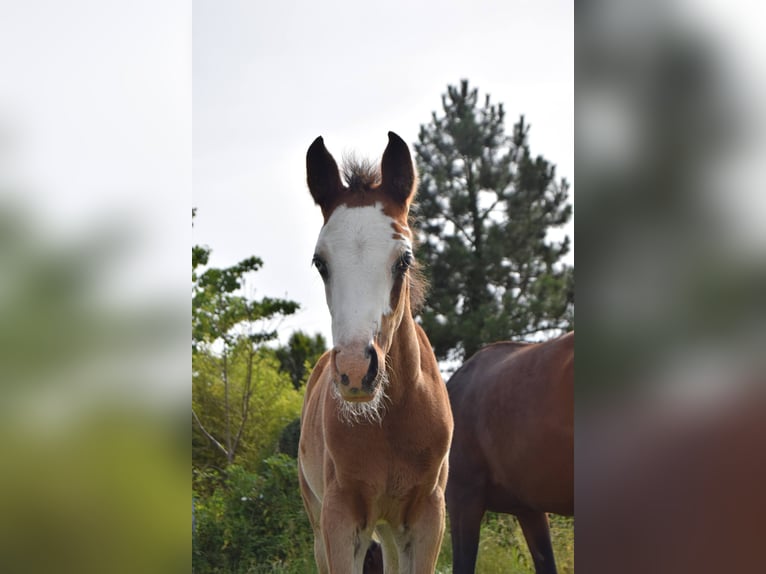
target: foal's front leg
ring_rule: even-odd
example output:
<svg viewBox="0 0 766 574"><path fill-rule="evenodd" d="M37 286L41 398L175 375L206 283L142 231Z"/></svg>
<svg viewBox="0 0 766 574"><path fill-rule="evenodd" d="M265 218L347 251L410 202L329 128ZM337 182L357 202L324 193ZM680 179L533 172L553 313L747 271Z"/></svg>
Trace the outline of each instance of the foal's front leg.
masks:
<svg viewBox="0 0 766 574"><path fill-rule="evenodd" d="M421 510L403 534L398 537L400 572L404 574L430 574L434 572L443 537L445 525L445 506L443 488L438 485L423 503Z"/></svg>
<svg viewBox="0 0 766 574"><path fill-rule="evenodd" d="M359 508L358 499L355 493L343 492L337 489L332 489L327 491L322 504L321 527L326 557L330 574L362 574L366 552L371 541L372 528L368 525L363 509Z"/></svg>

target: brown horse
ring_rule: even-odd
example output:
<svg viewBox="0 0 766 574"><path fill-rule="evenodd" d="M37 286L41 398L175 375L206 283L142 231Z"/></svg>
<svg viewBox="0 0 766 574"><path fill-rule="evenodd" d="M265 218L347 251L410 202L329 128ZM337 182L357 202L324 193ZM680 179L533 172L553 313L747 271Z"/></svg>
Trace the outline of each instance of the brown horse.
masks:
<svg viewBox="0 0 766 574"><path fill-rule="evenodd" d="M368 567L379 550L372 540L373 532L381 543L385 572L433 573L444 530L448 452L453 426L446 388L427 337L411 315L420 291L413 255L413 235L408 224L408 212L416 187L416 175L407 144L391 131L379 171L365 164L346 165L342 183L337 165L319 136L307 151L308 186L325 219L315 248L314 263L323 279L332 322L333 349L322 356L311 374L304 401L299 452L299 468L302 497L315 534L315 557L320 573L362 573L369 546Z"/></svg>
<svg viewBox="0 0 766 574"><path fill-rule="evenodd" d="M502 342L489 345L475 354L451 377L447 385L455 423L455 430L450 453L450 475L447 490L447 506L450 516L454 574L474 573L481 520L486 510L517 515L531 553L537 574L556 574L546 512L573 515L573 390L574 332L554 340L533 344Z"/></svg>

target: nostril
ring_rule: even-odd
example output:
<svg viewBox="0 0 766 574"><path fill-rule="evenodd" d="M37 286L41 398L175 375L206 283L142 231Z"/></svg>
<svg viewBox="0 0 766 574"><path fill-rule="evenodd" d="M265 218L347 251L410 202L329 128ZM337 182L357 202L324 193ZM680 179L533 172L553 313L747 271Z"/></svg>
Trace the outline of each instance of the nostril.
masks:
<svg viewBox="0 0 766 574"><path fill-rule="evenodd" d="M345 386L348 386L350 383L349 377L345 374L342 374L341 377L341 384Z"/></svg>
<svg viewBox="0 0 766 574"><path fill-rule="evenodd" d="M378 359L377 354L371 345L368 349L370 360L368 370L362 381L362 386L371 391L373 385L377 378L378 372Z"/></svg>

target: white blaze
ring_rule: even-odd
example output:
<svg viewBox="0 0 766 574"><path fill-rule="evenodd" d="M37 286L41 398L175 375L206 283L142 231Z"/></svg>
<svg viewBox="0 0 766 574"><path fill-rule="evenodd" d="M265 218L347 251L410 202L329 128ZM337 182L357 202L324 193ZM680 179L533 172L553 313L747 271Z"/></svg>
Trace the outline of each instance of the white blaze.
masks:
<svg viewBox="0 0 766 574"><path fill-rule="evenodd" d="M411 248L410 239L397 233L392 225L395 221L385 214L380 202L372 206L356 207L338 206L320 232L315 252L327 263L328 276L325 286L327 302L332 318L333 343L335 347L370 342L380 328L381 317L390 313L390 296L393 285L392 267L403 252Z"/></svg>

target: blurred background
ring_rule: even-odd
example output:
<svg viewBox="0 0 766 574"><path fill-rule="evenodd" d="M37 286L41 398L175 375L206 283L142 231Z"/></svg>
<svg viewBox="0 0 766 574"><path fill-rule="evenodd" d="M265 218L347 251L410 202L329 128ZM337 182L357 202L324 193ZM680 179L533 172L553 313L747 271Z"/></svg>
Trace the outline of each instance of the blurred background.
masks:
<svg viewBox="0 0 766 574"><path fill-rule="evenodd" d="M191 180L191 9L185 2L76 2L4 3L0 11L0 344L0 567L3 572L188 572L191 564L188 407L190 399L188 249L192 237L189 216Z"/></svg>
<svg viewBox="0 0 766 574"><path fill-rule="evenodd" d="M674 2L585 1L576 3L576 120L578 332L576 380L576 445L577 567L586 572L693 572L758 571L764 568L758 541L764 533L766 462L766 389L764 385L766 337L766 233L763 159L766 151L766 49L751 4L706 1Z"/></svg>

